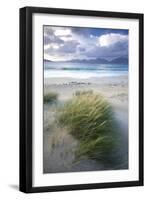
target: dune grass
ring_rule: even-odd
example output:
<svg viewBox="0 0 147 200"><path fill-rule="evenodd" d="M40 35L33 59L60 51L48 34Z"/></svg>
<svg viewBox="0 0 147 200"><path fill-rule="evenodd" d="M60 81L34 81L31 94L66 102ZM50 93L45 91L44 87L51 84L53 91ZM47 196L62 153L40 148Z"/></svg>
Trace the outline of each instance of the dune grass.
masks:
<svg viewBox="0 0 147 200"><path fill-rule="evenodd" d="M46 94L44 94L43 101L45 103L51 103L56 102L58 98L58 94L54 92L50 92Z"/></svg>
<svg viewBox="0 0 147 200"><path fill-rule="evenodd" d="M89 94L93 94L93 90L87 90L81 91L79 90L75 92L74 95L75 96L87 94L91 95Z"/></svg>
<svg viewBox="0 0 147 200"><path fill-rule="evenodd" d="M117 143L117 133L112 109L108 102L100 94L94 93L90 90L91 91L77 91L70 100L66 102L62 108L58 109L57 118L57 122L60 126L68 128L69 135L70 134L79 141L79 145L76 154L77 159L86 156L93 159L100 160L107 159L115 147Z"/></svg>

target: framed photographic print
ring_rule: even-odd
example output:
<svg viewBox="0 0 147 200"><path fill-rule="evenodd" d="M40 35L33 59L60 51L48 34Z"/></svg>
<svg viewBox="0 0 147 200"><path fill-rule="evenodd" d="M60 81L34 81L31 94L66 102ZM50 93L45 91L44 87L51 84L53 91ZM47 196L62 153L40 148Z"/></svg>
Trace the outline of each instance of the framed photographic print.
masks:
<svg viewBox="0 0 147 200"><path fill-rule="evenodd" d="M135 13L127 13L81 10L77 10L50 8L25 7L20 9L20 191L29 193L34 192L44 192L70 190L106 188L130 186L139 186L143 185L143 14Z"/></svg>

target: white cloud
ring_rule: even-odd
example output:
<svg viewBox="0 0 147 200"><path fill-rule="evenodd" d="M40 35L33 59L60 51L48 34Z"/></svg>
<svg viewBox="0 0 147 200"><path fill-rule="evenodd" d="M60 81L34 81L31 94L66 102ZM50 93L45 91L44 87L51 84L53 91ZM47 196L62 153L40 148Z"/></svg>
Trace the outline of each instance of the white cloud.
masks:
<svg viewBox="0 0 147 200"><path fill-rule="evenodd" d="M65 61L73 59L75 57L71 57L71 55L66 54L65 56L64 54L62 55L56 54L52 55L44 53L44 59L45 59L53 61Z"/></svg>
<svg viewBox="0 0 147 200"><path fill-rule="evenodd" d="M59 49L59 48L61 45L56 44L52 43L47 45L46 46L45 44L44 49Z"/></svg>
<svg viewBox="0 0 147 200"><path fill-rule="evenodd" d="M114 33L110 33L110 34L101 35L98 39L98 43L101 47L105 46L109 46L114 44L118 42L122 42L128 40L128 36L127 35L123 35Z"/></svg>
<svg viewBox="0 0 147 200"><path fill-rule="evenodd" d="M61 39L64 41L70 41L74 39L71 37L64 36L60 36L60 40Z"/></svg>
<svg viewBox="0 0 147 200"><path fill-rule="evenodd" d="M55 35L58 36L63 36L70 35L71 34L71 30L67 28L60 29L62 28L58 29L58 27L55 31Z"/></svg>

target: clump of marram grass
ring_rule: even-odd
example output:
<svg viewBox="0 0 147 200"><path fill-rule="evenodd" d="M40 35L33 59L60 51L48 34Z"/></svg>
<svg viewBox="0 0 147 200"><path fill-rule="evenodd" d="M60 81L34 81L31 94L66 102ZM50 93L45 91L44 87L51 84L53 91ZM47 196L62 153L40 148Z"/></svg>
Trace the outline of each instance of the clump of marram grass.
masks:
<svg viewBox="0 0 147 200"><path fill-rule="evenodd" d="M88 95L93 94L93 90L85 90L81 91L80 90L76 91L74 95L77 96L79 95L90 94Z"/></svg>
<svg viewBox="0 0 147 200"><path fill-rule="evenodd" d="M46 103L51 103L56 102L58 98L58 94L54 92L50 92L45 94L44 93L43 102Z"/></svg>
<svg viewBox="0 0 147 200"><path fill-rule="evenodd" d="M116 145L117 137L115 124L112 109L108 102L104 98L104 97L99 94L96 94L91 91L79 91L74 94L71 100L65 103L63 107L58 110L57 121L59 125L67 128L69 133L70 134L79 141L79 145L76 153L76 157L79 158L86 156L93 159L100 160L106 159L107 156L112 152Z"/></svg>

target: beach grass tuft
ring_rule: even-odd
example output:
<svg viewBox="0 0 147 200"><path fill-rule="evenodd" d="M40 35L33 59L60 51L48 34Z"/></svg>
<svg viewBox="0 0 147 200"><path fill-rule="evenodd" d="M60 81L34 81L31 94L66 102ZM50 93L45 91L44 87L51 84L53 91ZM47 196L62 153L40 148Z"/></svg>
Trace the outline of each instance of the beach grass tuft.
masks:
<svg viewBox="0 0 147 200"><path fill-rule="evenodd" d="M79 95L90 94L88 95L93 94L93 90L82 90L84 91L79 90L75 92L74 95L77 96Z"/></svg>
<svg viewBox="0 0 147 200"><path fill-rule="evenodd" d="M74 93L72 98L63 105L63 107L59 108L57 112L57 123L62 127L66 127L69 133L70 134L79 141L78 150L77 148L76 155L77 159L86 156L93 159L99 160L106 159L106 157L112 153L116 145L117 141L117 129L115 125L115 122L112 109L109 103L105 99L102 95L95 93L91 90L87 91L78 91Z"/></svg>
<svg viewBox="0 0 147 200"><path fill-rule="evenodd" d="M58 98L58 94L54 92L50 92L46 94L44 94L43 101L45 103L52 103L56 102Z"/></svg>

